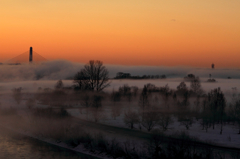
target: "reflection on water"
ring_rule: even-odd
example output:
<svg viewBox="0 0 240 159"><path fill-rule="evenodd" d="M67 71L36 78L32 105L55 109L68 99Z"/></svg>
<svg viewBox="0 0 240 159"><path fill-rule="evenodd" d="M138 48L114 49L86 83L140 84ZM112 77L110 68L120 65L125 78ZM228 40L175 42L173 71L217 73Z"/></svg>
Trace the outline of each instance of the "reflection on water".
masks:
<svg viewBox="0 0 240 159"><path fill-rule="evenodd" d="M1 127L0 132L0 159L70 159L68 158L75 159L96 159L96 158L85 155L68 150L55 146L27 137L11 132L4 130Z"/></svg>

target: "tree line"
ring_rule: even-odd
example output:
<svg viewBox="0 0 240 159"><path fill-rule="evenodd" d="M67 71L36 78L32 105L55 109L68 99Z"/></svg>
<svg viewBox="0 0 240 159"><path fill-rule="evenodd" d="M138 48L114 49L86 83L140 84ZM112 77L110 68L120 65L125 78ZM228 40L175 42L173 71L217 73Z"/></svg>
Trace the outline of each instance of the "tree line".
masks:
<svg viewBox="0 0 240 159"><path fill-rule="evenodd" d="M81 101L80 105L86 108L87 112L92 112L96 123L101 115L101 108L104 106L103 101L109 99L113 102L112 107L112 116L115 120L121 113L121 101L128 101L129 109L125 110L123 119L126 125L133 129L137 126L140 129L144 128L149 131L150 131L158 125L164 130L167 130L169 126L173 121L174 117L189 130L194 122L199 121L203 130L207 131L211 126L214 130L216 124L220 126L220 134L223 134L223 126L227 123L239 124L239 134L240 132L240 99L236 98L227 108L226 98L220 87L207 92L202 89L200 79L191 74L184 78L186 80L181 82L175 89L170 89L168 85L157 87L150 83L147 84L141 89L135 86L130 87L126 84L122 86L117 90L113 90L110 94L101 92L110 85L108 71L101 61L89 61L75 76L73 81L75 85L73 90L80 92L80 97L75 97ZM55 86L55 90L53 91L51 96L45 96L39 92L38 98L47 104L62 105L69 102L73 98L67 97L68 95L64 90L63 84L60 79ZM22 88L17 88L13 90L13 96L18 104L21 102L22 94L21 95ZM131 109L132 102L137 101L138 109ZM190 88L187 87L186 82L190 82ZM30 106L33 100L29 99L28 103ZM51 100L50 97L54 99L58 97L58 100ZM50 90L44 90L45 93Z"/></svg>
<svg viewBox="0 0 240 159"><path fill-rule="evenodd" d="M140 75L134 76L133 77L130 73L118 72L114 78L115 79L165 79L167 78L166 75L146 75L138 76Z"/></svg>

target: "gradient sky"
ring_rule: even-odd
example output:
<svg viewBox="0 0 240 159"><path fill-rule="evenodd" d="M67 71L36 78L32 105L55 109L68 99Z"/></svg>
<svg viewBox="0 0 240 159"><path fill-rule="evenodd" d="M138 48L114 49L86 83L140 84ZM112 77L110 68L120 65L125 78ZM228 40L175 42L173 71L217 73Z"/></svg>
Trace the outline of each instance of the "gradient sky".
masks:
<svg viewBox="0 0 240 159"><path fill-rule="evenodd" d="M31 45L34 50L49 60L56 59L64 59L76 62L86 62L91 59L97 59L109 64L138 65L175 66L179 65L201 67L209 67L213 61L217 67L240 68L240 0L128 0L0 0L0 62L14 57L27 51Z"/></svg>

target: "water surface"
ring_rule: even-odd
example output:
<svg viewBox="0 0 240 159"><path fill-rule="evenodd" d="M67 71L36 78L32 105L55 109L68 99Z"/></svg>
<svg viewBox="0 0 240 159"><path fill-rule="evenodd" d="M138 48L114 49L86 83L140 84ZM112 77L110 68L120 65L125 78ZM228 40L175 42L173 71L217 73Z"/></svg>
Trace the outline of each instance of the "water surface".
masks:
<svg viewBox="0 0 240 159"><path fill-rule="evenodd" d="M68 158L75 159L96 159L96 158L86 155L72 151L62 148L46 143L42 142L38 140L14 133L4 129L0 128L0 159L70 159Z"/></svg>

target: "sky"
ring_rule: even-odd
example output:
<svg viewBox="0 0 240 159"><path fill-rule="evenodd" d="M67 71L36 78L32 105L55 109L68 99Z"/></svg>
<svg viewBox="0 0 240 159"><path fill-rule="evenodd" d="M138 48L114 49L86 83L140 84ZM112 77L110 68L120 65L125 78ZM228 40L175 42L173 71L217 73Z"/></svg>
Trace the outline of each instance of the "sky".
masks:
<svg viewBox="0 0 240 159"><path fill-rule="evenodd" d="M210 67L213 62L217 68L240 68L240 4L240 0L133 0L36 0L2 0L0 3L0 62L3 62L29 50L30 45L39 54L49 60L62 59L77 62L85 63L91 60L100 60L107 64L142 66L179 66Z"/></svg>

